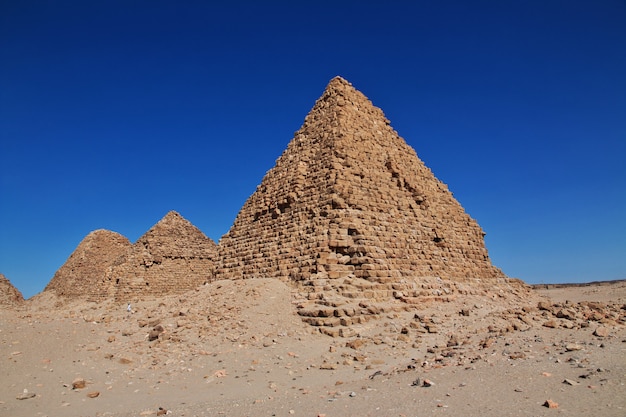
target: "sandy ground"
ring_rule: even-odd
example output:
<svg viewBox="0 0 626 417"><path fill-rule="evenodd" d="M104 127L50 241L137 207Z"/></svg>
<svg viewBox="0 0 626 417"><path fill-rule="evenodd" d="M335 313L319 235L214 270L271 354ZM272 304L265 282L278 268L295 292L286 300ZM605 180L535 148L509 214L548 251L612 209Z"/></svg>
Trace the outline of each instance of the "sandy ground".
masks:
<svg viewBox="0 0 626 417"><path fill-rule="evenodd" d="M65 304L49 296L38 296L19 311L0 310L0 416L152 416L166 413L172 416L409 416L433 415L468 416L626 416L626 282L595 286L540 289L522 297L489 292L382 314L379 318L357 326L355 337L332 337L321 334L316 327L304 323L296 313L294 295L288 286L276 280L255 279L244 281L219 281L180 296L133 302L133 313L126 312L126 304ZM559 405L555 408L545 407L547 399Z"/></svg>

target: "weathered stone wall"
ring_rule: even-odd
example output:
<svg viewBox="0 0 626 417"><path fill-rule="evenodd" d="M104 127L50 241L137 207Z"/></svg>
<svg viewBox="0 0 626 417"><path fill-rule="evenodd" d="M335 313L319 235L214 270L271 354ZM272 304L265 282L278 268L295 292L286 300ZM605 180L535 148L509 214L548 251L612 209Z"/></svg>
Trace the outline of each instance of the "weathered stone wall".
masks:
<svg viewBox="0 0 626 417"><path fill-rule="evenodd" d="M359 278L378 283L391 283L405 277L434 276L455 279L504 277L503 273L492 265L485 247L481 228L463 209L448 190L419 159L414 151L390 126L383 113L346 81L338 77L331 81L282 155L241 210L232 228L219 242L218 278L276 277L285 280Z"/></svg>
<svg viewBox="0 0 626 417"><path fill-rule="evenodd" d="M43 292L50 291L60 296L71 298L78 298L101 299L106 297L109 292L108 286L103 280L107 270L114 261L130 249L131 243L127 238L115 232L101 229L89 233L80 243L64 264L57 271L54 276L45 288Z"/></svg>
<svg viewBox="0 0 626 417"><path fill-rule="evenodd" d="M214 242L178 213L171 211L145 234L128 250L114 261L104 276L103 285L108 288L107 297L125 301L142 296L159 296L184 292L210 281L214 273L214 264L217 248Z"/></svg>
<svg viewBox="0 0 626 417"><path fill-rule="evenodd" d="M0 307L16 307L21 305L25 302L23 296L19 290L11 284L11 283L4 275L0 273Z"/></svg>

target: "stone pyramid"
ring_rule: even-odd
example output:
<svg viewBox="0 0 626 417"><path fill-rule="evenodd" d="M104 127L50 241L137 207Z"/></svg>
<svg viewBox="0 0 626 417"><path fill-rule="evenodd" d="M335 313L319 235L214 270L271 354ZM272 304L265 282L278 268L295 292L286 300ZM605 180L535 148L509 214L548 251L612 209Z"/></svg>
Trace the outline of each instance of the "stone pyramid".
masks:
<svg viewBox="0 0 626 417"><path fill-rule="evenodd" d="M216 278L275 277L294 284L297 290L318 304L312 310L302 303L299 313L310 318L312 324L328 326L353 322L342 313L352 316L369 303L359 303L358 299L411 303L415 304L456 291L468 291L468 285L509 281L505 275L491 264L484 242L484 232L455 199L445 184L439 181L391 126L382 111L344 79L336 76L328 85L283 153L242 208L230 230L219 242L219 262ZM351 299L355 305L344 309L336 309Z"/></svg>
<svg viewBox="0 0 626 417"><path fill-rule="evenodd" d="M19 290L13 286L9 280L2 274L0 272L0 307L15 307L23 304L24 300L23 296Z"/></svg>
<svg viewBox="0 0 626 417"><path fill-rule="evenodd" d="M185 292L211 280L214 273L214 264L217 248L215 243L176 211L170 211L135 243L127 252L116 260L106 274L110 297L122 301L131 300L139 296L158 296Z"/></svg>
<svg viewBox="0 0 626 417"><path fill-rule="evenodd" d="M353 277L381 283L393 282L405 277L433 276L454 279L504 277L503 273L491 264L484 242L484 232L455 199L446 185L439 181L391 126L382 111L344 79L336 76L328 85L283 153L242 208L231 229L220 241L221 264L218 270L218 278L276 277L286 280L334 279Z"/></svg>
<svg viewBox="0 0 626 417"><path fill-rule="evenodd" d="M45 288L43 292L52 292L59 296L70 298L86 298L96 300L100 300L107 297L109 292L108 284L104 279L107 271L114 261L130 249L131 243L127 238L113 231L101 229L91 232L83 239L67 260L59 269Z"/></svg>

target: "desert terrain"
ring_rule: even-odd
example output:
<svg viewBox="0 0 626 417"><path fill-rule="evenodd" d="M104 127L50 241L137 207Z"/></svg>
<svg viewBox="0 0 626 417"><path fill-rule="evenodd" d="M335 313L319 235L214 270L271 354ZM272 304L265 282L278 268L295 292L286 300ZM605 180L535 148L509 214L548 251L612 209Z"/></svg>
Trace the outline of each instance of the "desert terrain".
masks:
<svg viewBox="0 0 626 417"><path fill-rule="evenodd" d="M390 303L388 309L370 320L352 326L354 333L348 337L330 337L304 321L297 311L299 302L289 285L275 279L219 280L181 295L132 301L129 313L127 303L67 301L44 292L16 308L0 309L0 415L7 416L324 416L407 416L430 415L471 416L626 416L626 281L582 286L508 290L505 283L478 294L459 295L407 307Z"/></svg>
<svg viewBox="0 0 626 417"><path fill-rule="evenodd" d="M384 113L342 77L333 78L284 151L239 212L230 230L216 244L176 211L170 211L134 243L116 232L101 229L88 233L41 293L28 300L0 273L0 415L5 416L321 416L626 416L626 281L580 286L546 285L533 288L507 275L491 263L484 240L485 232L391 126Z"/></svg>

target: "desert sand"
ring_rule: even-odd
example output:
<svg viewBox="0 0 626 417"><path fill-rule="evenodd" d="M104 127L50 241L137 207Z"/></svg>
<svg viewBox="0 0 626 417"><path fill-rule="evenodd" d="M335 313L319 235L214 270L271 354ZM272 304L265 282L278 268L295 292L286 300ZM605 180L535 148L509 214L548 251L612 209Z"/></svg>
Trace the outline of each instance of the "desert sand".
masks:
<svg viewBox="0 0 626 417"><path fill-rule="evenodd" d="M523 294L511 294L495 289L480 295L459 296L387 312L357 326L352 337L329 337L305 322L296 312L298 303L288 285L276 279L220 280L181 295L133 301L129 313L125 302L67 302L48 293L39 294L21 307L0 309L0 415L7 416L292 416L413 416L430 415L475 416L626 416L626 281L608 284L531 290Z"/></svg>

